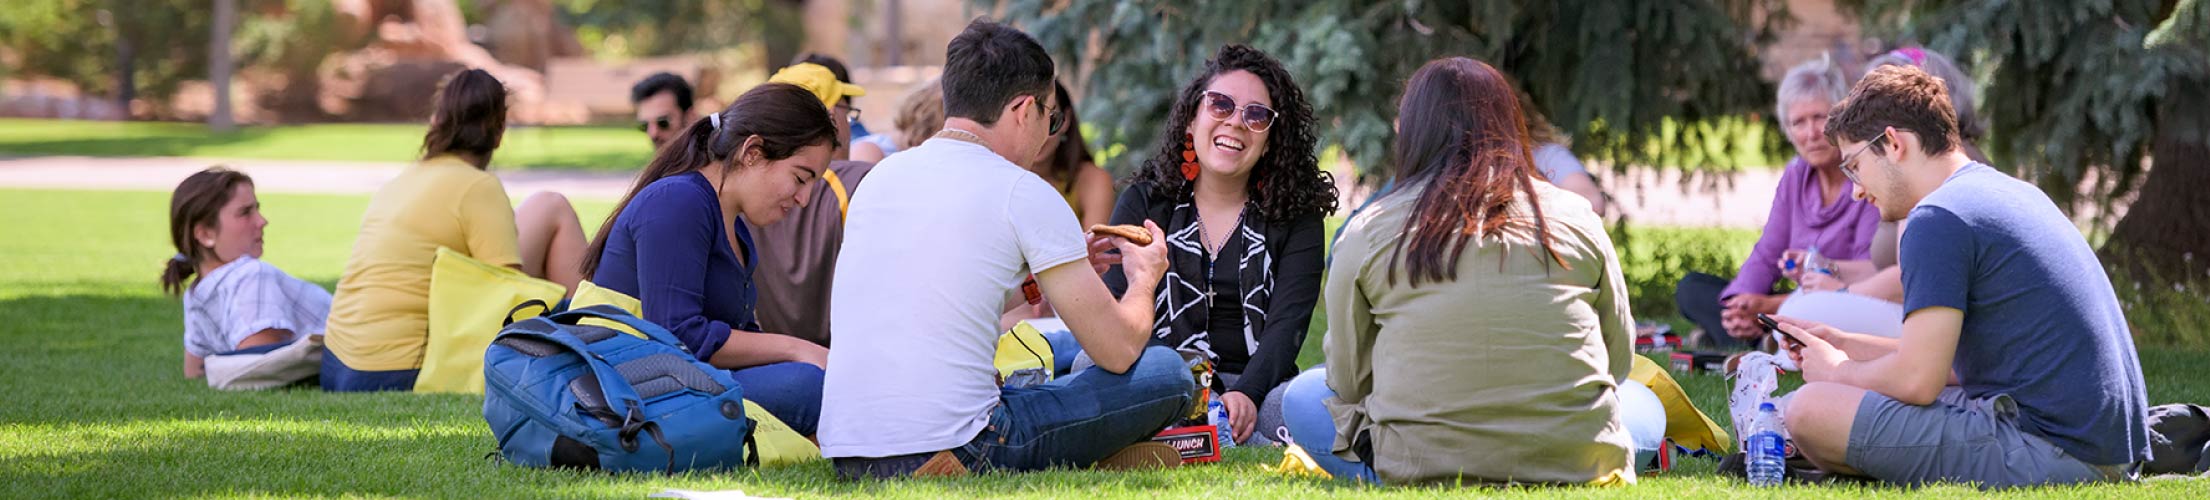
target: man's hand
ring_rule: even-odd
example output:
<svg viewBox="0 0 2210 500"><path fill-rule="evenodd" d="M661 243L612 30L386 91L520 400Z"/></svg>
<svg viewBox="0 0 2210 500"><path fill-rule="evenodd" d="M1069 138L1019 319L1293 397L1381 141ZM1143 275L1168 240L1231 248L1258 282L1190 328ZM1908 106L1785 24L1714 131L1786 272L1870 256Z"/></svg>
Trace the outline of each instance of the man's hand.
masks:
<svg viewBox="0 0 2210 500"><path fill-rule="evenodd" d="M1247 441L1250 434L1254 429L1256 417L1258 410L1254 402L1241 391L1232 391L1223 394L1222 401L1227 411L1234 440L1239 443Z"/></svg>
<svg viewBox="0 0 2210 500"><path fill-rule="evenodd" d="M1145 229L1152 234L1152 244L1139 246L1123 238L1108 237L1120 254L1119 260L1130 283L1153 283L1161 279L1168 265L1167 251L1163 232L1153 221L1145 220L1144 225Z"/></svg>
<svg viewBox="0 0 2210 500"><path fill-rule="evenodd" d="M1785 342L1790 357L1802 371L1805 380L1809 382L1840 382L1839 368L1843 362L1849 360L1847 354L1830 344L1827 339L1839 331L1825 325L1815 323L1810 329L1798 325L1805 323L1797 319L1779 323L1779 329L1793 336L1799 342Z"/></svg>

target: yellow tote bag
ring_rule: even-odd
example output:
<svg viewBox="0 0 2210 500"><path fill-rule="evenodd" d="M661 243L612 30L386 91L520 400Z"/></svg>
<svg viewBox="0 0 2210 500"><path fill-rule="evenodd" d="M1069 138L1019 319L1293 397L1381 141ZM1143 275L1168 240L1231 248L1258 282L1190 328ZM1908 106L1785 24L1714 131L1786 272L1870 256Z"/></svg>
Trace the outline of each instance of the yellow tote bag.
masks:
<svg viewBox="0 0 2210 500"><path fill-rule="evenodd" d="M567 309L576 309L598 305L609 305L614 306L634 316L643 317L643 310L640 300L617 291L598 286L587 280L580 282L568 305ZM594 318L579 319L579 324L608 328L641 338L649 339L644 334L618 322Z"/></svg>
<svg viewBox="0 0 2210 500"><path fill-rule="evenodd" d="M1734 442L1728 433L1697 408L1667 371L1656 363L1641 355L1635 355L1633 365L1628 378L1644 384L1657 394L1665 410L1667 421L1666 437L1689 450L1706 449L1719 454L1730 451Z"/></svg>
<svg viewBox="0 0 2210 500"><path fill-rule="evenodd" d="M484 389L482 362L486 349L518 306L536 300L543 308L519 312L525 315L541 314L563 299L567 289L556 283L531 277L516 269L490 265L441 246L433 262L428 311L429 329L420 372L413 390L420 392L481 394Z"/></svg>

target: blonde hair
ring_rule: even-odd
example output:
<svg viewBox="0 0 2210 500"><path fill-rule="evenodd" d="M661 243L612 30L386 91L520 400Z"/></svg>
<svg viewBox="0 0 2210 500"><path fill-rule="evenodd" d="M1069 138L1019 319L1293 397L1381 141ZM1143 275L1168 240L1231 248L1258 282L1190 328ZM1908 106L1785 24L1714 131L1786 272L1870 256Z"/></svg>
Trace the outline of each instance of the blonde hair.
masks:
<svg viewBox="0 0 2210 500"><path fill-rule="evenodd" d="M939 131L945 119L941 82L941 78L932 78L909 93L901 104L893 123L900 136L899 149L915 147Z"/></svg>

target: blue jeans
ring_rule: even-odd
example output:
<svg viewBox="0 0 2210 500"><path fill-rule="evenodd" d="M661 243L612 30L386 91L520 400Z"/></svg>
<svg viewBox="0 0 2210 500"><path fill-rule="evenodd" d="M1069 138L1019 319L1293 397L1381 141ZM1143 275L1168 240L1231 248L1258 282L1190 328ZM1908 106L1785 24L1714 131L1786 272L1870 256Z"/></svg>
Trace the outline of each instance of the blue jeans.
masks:
<svg viewBox="0 0 2210 500"><path fill-rule="evenodd" d="M1323 401L1337 395L1326 383L1326 369L1323 365L1303 372L1289 382L1283 396L1283 419L1294 441L1324 470L1336 478L1378 483L1378 477L1369 464L1345 460L1330 453L1336 437L1335 422ZM1665 411L1660 401L1652 395L1640 398L1620 397L1619 411L1630 432L1656 432L1658 436L1635 436L1633 442L1660 442L1666 421ZM1643 394L1651 391L1638 382L1630 380L1622 384L1641 388Z"/></svg>
<svg viewBox="0 0 2210 500"><path fill-rule="evenodd" d="M1322 365L1305 371L1287 383L1283 396L1283 419L1294 441L1292 445L1301 447L1321 468L1337 479L1354 480L1369 483L1378 483L1378 477L1369 464L1345 460L1336 456L1330 451L1335 441L1336 431L1334 420L1324 403L1326 399L1334 397L1335 393L1325 382L1326 367Z"/></svg>
<svg viewBox="0 0 2210 500"><path fill-rule="evenodd" d="M341 392L411 391L419 373L419 369L380 371L370 371L358 370L345 365L333 351L326 350L323 355L320 378L321 387L326 391Z"/></svg>
<svg viewBox="0 0 2210 500"><path fill-rule="evenodd" d="M729 371L740 387L745 398L759 405L801 435L812 436L816 431L820 412L825 372L814 365L798 362L781 362Z"/></svg>
<svg viewBox="0 0 2210 500"><path fill-rule="evenodd" d="M1033 471L1056 467L1086 467L1127 446L1144 441L1189 413L1194 383L1179 354L1163 346L1150 346L1126 373L1114 374L1102 369L1086 370L1029 388L1002 388L999 405L990 413L987 427L967 444L949 451L972 471ZM834 463L841 477L892 477L908 475L935 452L878 458L837 458Z"/></svg>

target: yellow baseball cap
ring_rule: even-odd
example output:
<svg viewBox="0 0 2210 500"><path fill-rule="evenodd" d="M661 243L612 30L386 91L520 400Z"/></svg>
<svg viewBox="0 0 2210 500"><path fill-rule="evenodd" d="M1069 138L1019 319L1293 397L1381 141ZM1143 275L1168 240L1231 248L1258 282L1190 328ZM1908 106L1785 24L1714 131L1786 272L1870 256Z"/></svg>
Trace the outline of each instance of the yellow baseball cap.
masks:
<svg viewBox="0 0 2210 500"><path fill-rule="evenodd" d="M823 102L825 108L833 108L838 101L846 97L864 96L866 92L863 88L837 80L833 72L824 66L812 63L802 63L783 68L775 73L768 81L772 83L786 83L801 87L812 93Z"/></svg>

